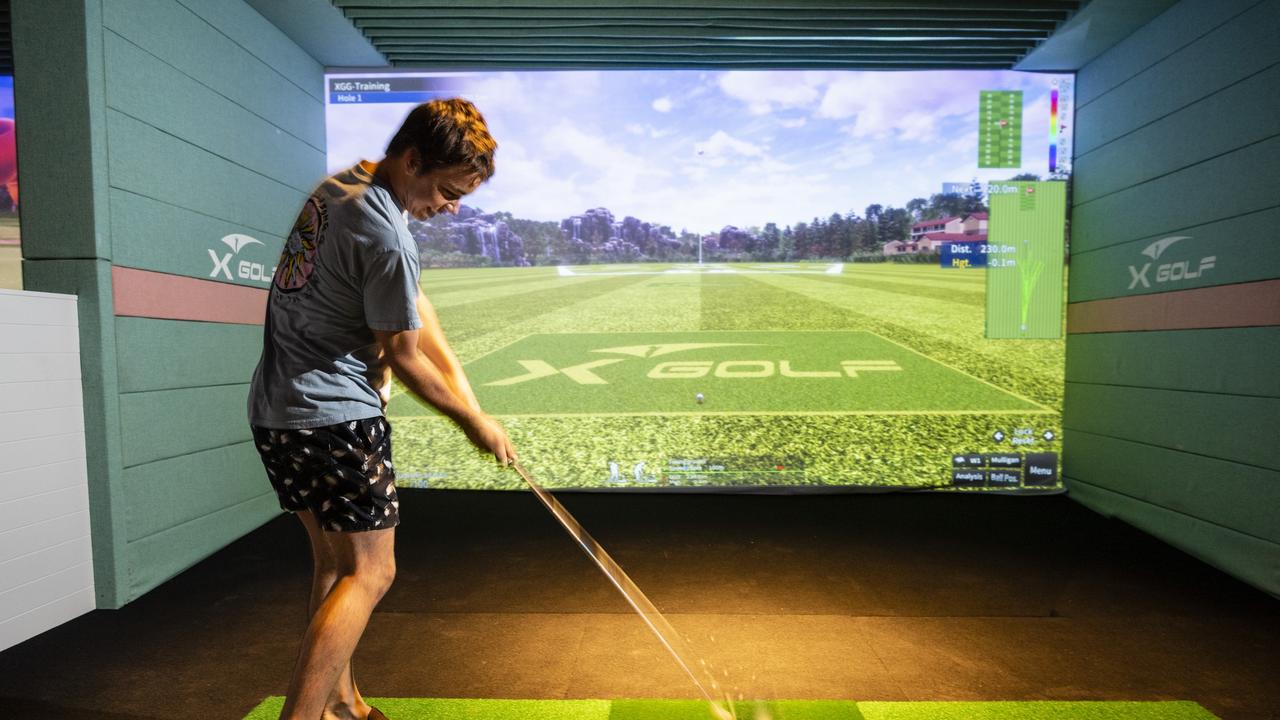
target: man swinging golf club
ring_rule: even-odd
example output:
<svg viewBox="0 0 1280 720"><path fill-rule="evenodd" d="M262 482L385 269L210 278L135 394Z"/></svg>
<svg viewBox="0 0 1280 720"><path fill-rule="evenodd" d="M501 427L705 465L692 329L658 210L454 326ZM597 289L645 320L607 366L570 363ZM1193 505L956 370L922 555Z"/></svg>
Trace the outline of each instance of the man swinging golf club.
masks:
<svg viewBox="0 0 1280 720"><path fill-rule="evenodd" d="M417 246L407 227L406 214L422 221L442 212L456 213L461 199L493 175L495 144L480 113L469 101L434 100L414 108L390 142L380 163L363 161L326 179L307 199L286 242L270 290L264 328L264 349L250 388L248 413L255 443L282 508L299 516L310 538L314 564L310 615L281 715L282 720L381 720L386 716L365 702L356 687L349 661L372 612L394 579L394 527L400 522L391 451L391 429L385 417L392 372L412 392L456 422L472 443L506 465L517 459L503 426L483 413L429 303L420 291Z"/></svg>

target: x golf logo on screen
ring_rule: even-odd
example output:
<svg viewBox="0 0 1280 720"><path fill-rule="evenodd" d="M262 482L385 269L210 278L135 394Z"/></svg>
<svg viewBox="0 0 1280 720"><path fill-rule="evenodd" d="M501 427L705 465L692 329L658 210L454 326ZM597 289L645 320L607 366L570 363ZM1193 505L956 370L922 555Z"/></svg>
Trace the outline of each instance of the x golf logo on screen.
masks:
<svg viewBox="0 0 1280 720"><path fill-rule="evenodd" d="M773 413L786 414L1036 412L1045 408L869 332L719 332L680 333L592 333L531 335L466 365L466 371L485 409L505 415Z"/></svg>

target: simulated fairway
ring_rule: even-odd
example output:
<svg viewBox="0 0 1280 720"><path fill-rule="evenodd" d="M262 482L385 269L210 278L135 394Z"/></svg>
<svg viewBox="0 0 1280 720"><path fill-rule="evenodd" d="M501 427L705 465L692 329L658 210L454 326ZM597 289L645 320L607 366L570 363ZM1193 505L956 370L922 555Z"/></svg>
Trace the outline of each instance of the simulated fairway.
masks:
<svg viewBox="0 0 1280 720"><path fill-rule="evenodd" d="M1149 702L1075 702L1053 701L1023 702L861 702L839 701L776 701L756 704L744 703L737 705L738 720L924 720L1211 720L1217 717L1196 703L1187 701ZM707 720L712 717L706 702L669 700L502 700L377 698L368 700L394 720ZM244 720L273 720L279 716L284 698L270 696L247 716Z"/></svg>
<svg viewBox="0 0 1280 720"><path fill-rule="evenodd" d="M503 419L528 469L548 487L624 486L634 471L635 484L650 486L708 484L765 485L784 481L763 469L787 465L786 485L949 486L953 453L1061 452L1060 441L1019 448L992 440L995 431L1061 436L1062 340L985 340L985 271L902 264L754 264L648 265L425 270L421 280L485 410ZM520 487L519 478L489 465L449 423L398 390L387 412L394 426L397 473L403 485L459 488ZM687 483L664 471L701 457L738 471Z"/></svg>

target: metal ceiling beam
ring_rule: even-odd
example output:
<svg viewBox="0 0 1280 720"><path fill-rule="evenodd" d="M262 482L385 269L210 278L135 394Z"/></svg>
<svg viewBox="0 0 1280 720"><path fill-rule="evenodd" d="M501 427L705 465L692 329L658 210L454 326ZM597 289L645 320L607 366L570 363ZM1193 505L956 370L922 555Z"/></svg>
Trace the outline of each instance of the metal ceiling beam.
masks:
<svg viewBox="0 0 1280 720"><path fill-rule="evenodd" d="M495 8L465 8L433 9L418 7L393 8L377 7L373 8L348 8L343 10L347 17L364 19L387 18L412 20L429 19L433 21L474 20L498 20L549 21L588 18L605 22L636 20L698 20L733 21L737 20L771 22L785 21L826 22L834 21L853 22L918 22L922 20L977 23L1000 22L1023 22L1056 23L1065 20L1070 14L1064 11L1031 11L1012 18L1008 12L952 10L932 12L925 16L918 12L893 10L871 11L805 10L753 11L679 8L645 9L633 8L602 8L590 11L573 11L561 9Z"/></svg>
<svg viewBox="0 0 1280 720"><path fill-rule="evenodd" d="M1037 11L1075 11L1079 5L1079 0L851 0L834 2L826 0L642 0L635 2L624 0L462 0L455 2L435 0L332 0L333 4L341 9L410 7L457 11L459 7L515 10L524 9L545 9L593 11L621 8L710 10L715 9L740 10L812 10L835 11L869 10L920 11L977 10L1010 13Z"/></svg>
<svg viewBox="0 0 1280 720"><path fill-rule="evenodd" d="M708 59L766 59L779 56L778 52L763 48L756 51L687 51L651 53L627 49L611 50L598 48L570 51L559 49L544 50L475 48L464 51L433 52L429 49L407 48L385 48L383 52L389 56L404 57L416 56L451 57L482 60L486 58L505 59L525 58L543 60L560 58L573 59L592 57L620 59L635 58ZM837 50L825 50L785 54L792 59L861 59L872 60L907 59L924 60L931 58L941 60L963 60L979 62L1013 62L1020 56L1016 53L979 53L893 52L853 53Z"/></svg>
<svg viewBox="0 0 1280 720"><path fill-rule="evenodd" d="M845 22L784 23L763 21L711 22L692 20L649 20L599 21L588 19L542 21L483 19L479 20L411 21L386 18L369 19L355 18L354 22L360 29L419 27L442 33L497 29L549 30L553 29L622 30L633 28L704 28L711 31L733 31L750 32L760 30L772 32L788 31L813 33L826 31L843 32L881 32L909 35L947 34L957 32L976 32L994 35L1005 33L1037 33L1047 38L1057 24L1040 22L1028 23L1005 22L977 24L966 21L950 23L943 21L931 21L918 23L898 22L851 23Z"/></svg>
<svg viewBox="0 0 1280 720"><path fill-rule="evenodd" d="M793 39L816 38L873 38L887 42L898 41L909 42L913 40L898 38L925 38L940 39L955 38L984 39L1037 43L1047 37L1048 32L997 32L957 29L934 33L850 29L816 28L803 29L695 27L670 26L635 29L629 32L622 28L596 29L590 32L574 32L564 29L545 29L534 27L508 28L480 28L446 33L430 28L369 28L361 26L361 30L382 37L437 39L446 37L455 38L501 38L505 37L618 38L676 39L685 38L774 38Z"/></svg>
<svg viewBox="0 0 1280 720"><path fill-rule="evenodd" d="M915 70L997 70L1008 69L1008 63L915 61L862 61L855 59L836 61L797 60L782 58L718 61L667 60L647 58L639 60L596 59L577 61L531 61L527 60L505 61L464 62L448 56L438 57L388 57L393 64L409 67L428 67L434 70L478 71L507 69L522 70L674 69L722 69L795 70L814 69Z"/></svg>
<svg viewBox="0 0 1280 720"><path fill-rule="evenodd" d="M933 51L978 51L1015 54L1024 52L1035 45L1030 42L1018 42L947 40L919 41L907 43L884 43L826 40L822 41L782 40L758 41L738 41L707 39L648 40L641 38L613 39L585 38L504 38L486 41L486 48L527 48L532 49L555 48L571 49L594 48L625 48L641 50L671 50L705 48L710 49L769 49L795 51L814 49L844 50L848 52L869 51L913 51L925 53ZM443 50L475 48L475 41L450 37L417 40L401 38L381 38L379 46L396 51L407 47Z"/></svg>

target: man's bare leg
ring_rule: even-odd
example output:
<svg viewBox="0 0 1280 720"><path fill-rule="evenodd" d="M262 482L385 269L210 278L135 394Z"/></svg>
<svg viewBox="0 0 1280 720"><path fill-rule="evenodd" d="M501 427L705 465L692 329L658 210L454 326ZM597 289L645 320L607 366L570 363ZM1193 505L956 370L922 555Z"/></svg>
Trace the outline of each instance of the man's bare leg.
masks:
<svg viewBox="0 0 1280 720"><path fill-rule="evenodd" d="M338 578L314 614L305 634L280 720L314 720L321 717L339 678L348 667L351 656L366 626L373 609L394 580L394 527L384 530L348 533L326 533L325 536L338 559L339 567Z"/></svg>
<svg viewBox="0 0 1280 720"><path fill-rule="evenodd" d="M313 617L339 576L339 565L336 552L330 543L325 532L312 512L304 511L296 513L306 528L311 546L313 558L313 577L307 618ZM372 709L363 699L356 686L351 661L341 673L327 701L323 720L364 720Z"/></svg>

